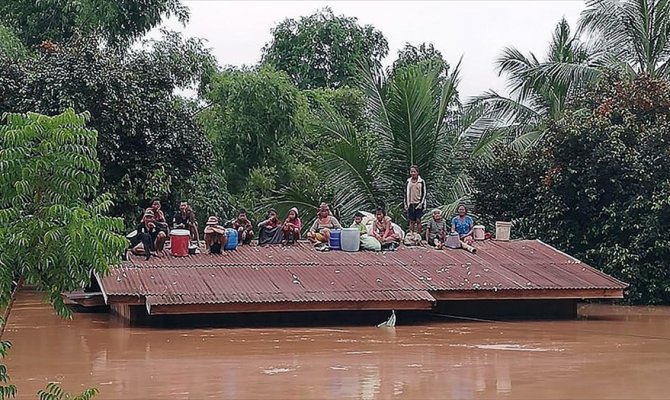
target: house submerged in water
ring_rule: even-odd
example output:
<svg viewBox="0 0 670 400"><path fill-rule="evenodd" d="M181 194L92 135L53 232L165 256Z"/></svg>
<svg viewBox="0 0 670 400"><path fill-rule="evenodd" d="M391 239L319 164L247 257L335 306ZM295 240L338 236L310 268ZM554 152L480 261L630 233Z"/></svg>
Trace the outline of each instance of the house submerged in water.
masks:
<svg viewBox="0 0 670 400"><path fill-rule="evenodd" d="M197 254L186 257L163 256L145 261L143 257L133 257L113 268L107 277L96 277L100 292L92 293L70 293L65 295L70 301L84 307L107 305L110 310L131 322L149 323L166 315L198 315L254 313L321 312L351 310L429 310L446 315L459 316L547 318L568 318L577 316L577 301L585 299L621 299L628 285L540 241L477 241L477 252L473 254L462 250L439 250L423 247L403 247L391 252L317 252L307 241L288 246L243 246L220 255Z"/></svg>

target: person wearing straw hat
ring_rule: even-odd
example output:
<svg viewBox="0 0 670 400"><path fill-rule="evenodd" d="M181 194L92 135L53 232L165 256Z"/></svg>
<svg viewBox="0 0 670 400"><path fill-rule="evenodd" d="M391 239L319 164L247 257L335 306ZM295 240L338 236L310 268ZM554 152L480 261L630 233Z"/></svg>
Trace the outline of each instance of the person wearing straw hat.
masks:
<svg viewBox="0 0 670 400"><path fill-rule="evenodd" d="M284 233L284 237L286 241L285 244L294 243L300 238L300 234L302 226L299 216L298 208L294 207L289 210L286 218L283 225L282 229Z"/></svg>
<svg viewBox="0 0 670 400"><path fill-rule="evenodd" d="M428 244L437 248L438 249L442 249L446 240L449 230L446 220L443 218L441 210L436 208L432 210L432 219L428 223L426 234L426 240Z"/></svg>
<svg viewBox="0 0 670 400"><path fill-rule="evenodd" d="M144 214L142 220L136 229L137 235L141 242L131 249L131 252L136 255L145 256L145 260L149 260L152 251L161 252L167 237L164 231L159 228L156 223L154 213L151 209L147 209Z"/></svg>
<svg viewBox="0 0 670 400"><path fill-rule="evenodd" d="M204 231L204 238L206 251L210 254L221 254L222 249L224 248L227 242L227 238L225 228L219 225L218 217L214 216L210 216L207 221Z"/></svg>

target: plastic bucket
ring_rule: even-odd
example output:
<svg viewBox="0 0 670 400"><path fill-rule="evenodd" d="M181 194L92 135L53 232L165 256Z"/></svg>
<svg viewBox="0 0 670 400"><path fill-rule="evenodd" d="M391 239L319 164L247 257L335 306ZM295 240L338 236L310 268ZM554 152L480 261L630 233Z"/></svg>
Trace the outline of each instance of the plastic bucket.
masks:
<svg viewBox="0 0 670 400"><path fill-rule="evenodd" d="M508 241L510 240L511 228L512 224L511 222L507 222L497 221L496 224L496 238L494 239L501 241Z"/></svg>
<svg viewBox="0 0 670 400"><path fill-rule="evenodd" d="M450 248L455 248L453 249L461 248L460 235L456 232L450 232L445 243L446 246Z"/></svg>
<svg viewBox="0 0 670 400"><path fill-rule="evenodd" d="M341 250L349 252L355 252L359 251L360 245L360 231L356 228L343 228L341 236Z"/></svg>
<svg viewBox="0 0 670 400"><path fill-rule="evenodd" d="M171 231L170 232L170 247L172 256L179 257L185 257L189 255L189 251L190 233L188 230L180 229L176 229Z"/></svg>
<svg viewBox="0 0 670 400"><path fill-rule="evenodd" d="M338 250L342 249L341 248L341 235L342 231L340 230L331 230L330 233L330 241L329 245L331 249Z"/></svg>
<svg viewBox="0 0 670 400"><path fill-rule="evenodd" d="M234 229L230 228L226 228L226 233L227 241L224 247L224 250L235 250L238 245L238 232Z"/></svg>
<svg viewBox="0 0 670 400"><path fill-rule="evenodd" d="M485 239L485 227L482 225L475 225L473 228L473 236L474 240L476 240L480 241Z"/></svg>

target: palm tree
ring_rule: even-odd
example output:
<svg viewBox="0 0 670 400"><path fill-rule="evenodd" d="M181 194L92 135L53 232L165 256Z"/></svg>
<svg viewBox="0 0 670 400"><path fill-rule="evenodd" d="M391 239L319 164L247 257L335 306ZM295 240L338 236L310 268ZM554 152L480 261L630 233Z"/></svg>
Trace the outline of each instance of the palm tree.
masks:
<svg viewBox="0 0 670 400"><path fill-rule="evenodd" d="M476 107L465 110L458 101L459 64L446 79L440 79L440 69L433 69L428 65L413 65L397 70L389 77L380 70L365 68L361 73L359 86L368 96L369 131L359 132L349 121L332 111L323 113L317 120L317 129L331 139L331 144L314 154L320 164L324 187L331 189L331 203L339 215L349 218L358 210L374 210L375 206L384 205L397 220L402 214L403 195L410 165L417 165L429 188L428 204L452 209L470 194L470 181L465 167L473 157L488 156L489 144L496 138L476 128L484 117L482 107ZM305 200L312 201L318 196L306 194L295 188L286 188L279 203L306 205Z"/></svg>
<svg viewBox="0 0 670 400"><path fill-rule="evenodd" d="M488 116L494 123L487 128L497 131L508 139L515 148L522 150L536 142L546 130L548 122L561 119L565 110L567 100L572 93L586 84L601 78L602 72L599 67L605 58L605 53L597 48L597 42L585 43L580 40L578 35L573 35L566 20L562 19L555 28L546 58L541 61L532 52L527 56L517 49L512 47L505 48L496 62L499 75L507 75L510 96L506 97L492 90L474 98L468 105L481 105L486 107Z"/></svg>
<svg viewBox="0 0 670 400"><path fill-rule="evenodd" d="M578 26L579 32L589 35L592 40L598 41L604 50L609 56L609 66L629 75L647 74L653 77L659 77L666 78L670 76L670 0L589 0L580 18Z"/></svg>

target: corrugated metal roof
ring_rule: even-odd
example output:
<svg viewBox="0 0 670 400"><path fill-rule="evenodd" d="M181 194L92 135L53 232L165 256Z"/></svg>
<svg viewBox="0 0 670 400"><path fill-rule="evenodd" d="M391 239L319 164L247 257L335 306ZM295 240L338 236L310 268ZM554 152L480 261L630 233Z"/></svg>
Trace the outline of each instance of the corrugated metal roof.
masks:
<svg viewBox="0 0 670 400"><path fill-rule="evenodd" d="M516 241L504 242L487 241L476 243L478 251L475 255L462 250L438 250L422 247L414 248L402 247L395 252L381 253L364 252L350 253L339 251L317 252L307 242L289 246L241 246L236 250L220 255L199 255L177 258L166 255L146 261L142 258L131 258L121 266L113 269L110 275L99 280L106 297L125 295L144 297L149 305L177 304L342 301L434 301L429 292L442 291L517 289L623 289L627 285L539 241Z"/></svg>

